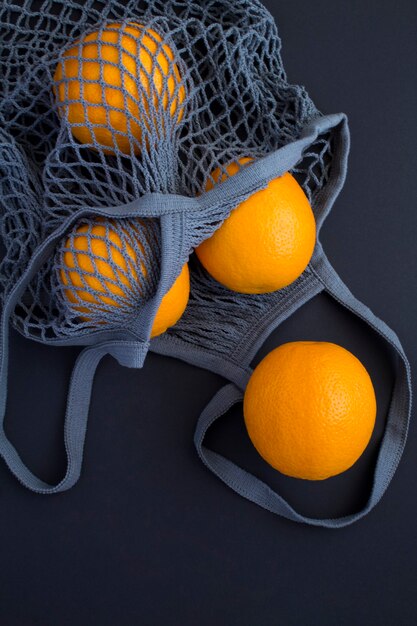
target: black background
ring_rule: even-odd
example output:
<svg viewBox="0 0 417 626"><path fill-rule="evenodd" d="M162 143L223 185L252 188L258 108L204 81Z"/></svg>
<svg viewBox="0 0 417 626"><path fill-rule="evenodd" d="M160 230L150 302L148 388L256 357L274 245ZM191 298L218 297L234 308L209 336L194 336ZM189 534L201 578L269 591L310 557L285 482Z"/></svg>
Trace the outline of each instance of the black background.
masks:
<svg viewBox="0 0 417 626"><path fill-rule="evenodd" d="M2 626L121 625L241 626L378 624L400 626L417 623L417 432L413 422L403 460L385 497L370 515L350 528L334 531L313 528L280 519L237 496L207 471L197 458L192 442L195 423L203 407L223 382L219 377L172 359L150 355L142 371L123 369L108 357L100 366L95 383L81 480L73 490L58 496L44 497L28 493L2 466L0 473L0 622ZM350 122L352 145L347 183L321 234L326 252L352 291L398 332L413 366L417 365L417 316L416 45L417 6L414 2L305 0L278 2L265 2L276 18L283 43L283 58L290 81L304 84L322 112L347 112ZM366 502L394 373L390 353L371 331L322 295L300 310L271 336L262 352L293 338L331 340L346 346L361 358L374 380L379 406L378 423L369 449L348 473L319 484L286 479L267 467L252 449L243 427L240 406L230 413L209 437L209 444L266 480L303 513L316 516L342 515L359 509ZM45 480L59 480L65 466L62 438L66 389L77 348L44 348L13 334L7 431L31 467Z"/></svg>

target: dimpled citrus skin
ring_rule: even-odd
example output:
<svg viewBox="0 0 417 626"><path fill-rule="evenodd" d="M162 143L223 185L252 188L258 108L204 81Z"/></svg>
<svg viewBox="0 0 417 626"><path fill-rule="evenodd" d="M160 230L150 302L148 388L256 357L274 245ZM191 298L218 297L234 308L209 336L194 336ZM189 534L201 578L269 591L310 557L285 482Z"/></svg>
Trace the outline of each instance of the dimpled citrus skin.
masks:
<svg viewBox="0 0 417 626"><path fill-rule="evenodd" d="M82 224L67 240L62 262L65 267L60 269L61 282L66 286L82 287L86 284L95 294L80 289L74 290L66 289L64 293L69 302L73 304L72 308L81 313L80 318L88 322L90 316L100 303L116 307L120 306L120 299L127 298L137 278L137 255L127 239L123 241L120 233L99 222L91 227ZM184 312L189 299L190 283L188 264L186 263L172 286L162 299L152 325L151 338L160 335L177 322ZM139 267L146 278L146 269L142 263ZM138 247L144 250L138 238ZM80 300L87 304L80 306ZM125 251L127 260L121 251ZM114 294L117 298L112 298L110 294ZM94 256L94 263L90 256Z"/></svg>
<svg viewBox="0 0 417 626"><path fill-rule="evenodd" d="M173 118L178 111L177 121L181 120L183 113L182 104L185 98L185 89L177 66L174 62L174 51L166 44L160 45L162 38L158 33L139 24L131 23L125 25L114 23L106 26L102 32L97 31L84 36L65 52L57 66L54 77L54 90L62 116L66 115L73 134L81 143L99 143L106 154L113 154L116 146L124 153L130 153L131 147L128 134L129 128L133 137L141 142L142 130L136 120L140 119L141 114L138 102L142 103L145 112L149 113L151 101L157 110L168 110ZM92 134L87 126L88 121L93 125ZM137 153L141 148L134 144L133 151ZM122 90L123 86L127 93L126 101ZM100 85L100 76L106 85ZM117 43L121 46L121 52L116 48ZM149 129L149 119L144 122ZM133 117L126 114L126 109Z"/></svg>
<svg viewBox="0 0 417 626"><path fill-rule="evenodd" d="M368 373L359 360L347 350L335 344L324 342L307 342L302 341L284 344L267 355L256 368L249 381L244 398L244 418L249 436L260 455L273 467L282 473L292 477L311 480L321 480L338 474L350 468L362 454L370 439L376 419L376 400L373 385Z"/></svg>
<svg viewBox="0 0 417 626"><path fill-rule="evenodd" d="M237 292L253 294L269 293L285 287L297 279L307 267L314 249L316 234L315 219L309 203L302 189L291 174L287 173L271 181L266 188L255 193L237 207L214 234L196 249L196 253L201 263L212 277L227 288ZM240 167L234 163L226 168L229 176L234 175ZM220 182L220 171L215 171L212 176L215 182ZM247 163L250 159L239 160L241 164ZM209 183L207 190L213 186Z"/></svg>
<svg viewBox="0 0 417 626"><path fill-rule="evenodd" d="M154 319L151 335L151 337L159 336L178 321L182 317L188 302L190 290L190 280L188 264L186 263L183 267L181 272L172 286L162 299L160 306Z"/></svg>

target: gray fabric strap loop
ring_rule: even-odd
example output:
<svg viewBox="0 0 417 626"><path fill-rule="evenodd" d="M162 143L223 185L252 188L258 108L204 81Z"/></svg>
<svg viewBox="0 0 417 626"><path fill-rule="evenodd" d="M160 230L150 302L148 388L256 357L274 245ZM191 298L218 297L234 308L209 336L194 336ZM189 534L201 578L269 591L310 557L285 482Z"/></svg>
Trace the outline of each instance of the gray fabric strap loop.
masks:
<svg viewBox="0 0 417 626"><path fill-rule="evenodd" d="M85 438L93 383L96 370L99 363L104 355L111 355L122 365L130 367L142 367L148 348L148 343L141 344L137 342L110 342L86 348L79 354L72 373L67 402L64 430L64 440L67 459L67 469L64 477L57 485L51 485L43 481L33 474L23 462L15 448L8 439L4 430L4 424L7 401L8 361L8 334L6 330L1 348L0 381L0 455L10 470L23 485L32 491L43 494L51 494L61 492L69 489L78 481L81 471Z"/></svg>
<svg viewBox="0 0 417 626"><path fill-rule="evenodd" d="M320 245L318 245L312 263L312 267L318 277L322 282L326 291L343 306L364 321L389 344L397 356L397 374L387 418L386 431L381 446L378 458L372 497L374 504L381 498L397 468L405 446L411 413L412 403L412 390L410 365L397 335L365 305L355 298L337 274L325 255Z"/></svg>
<svg viewBox="0 0 417 626"><path fill-rule="evenodd" d="M339 518L327 519L310 518L300 514L266 484L221 455L207 448L203 444L208 429L235 404L242 401L244 393L233 384L228 384L217 393L203 411L198 422L194 438L195 445L199 456L205 465L230 488L246 499L275 514L296 522L329 528L340 528L350 525L365 516L379 501L390 483L400 459L405 445L410 411L410 392L409 369L406 360L402 359L395 386L384 436L375 470L372 490L367 503L363 509L353 514Z"/></svg>
<svg viewBox="0 0 417 626"><path fill-rule="evenodd" d="M29 489L38 493L47 494L57 493L71 488L79 479L82 463L84 446L93 381L98 364L103 357L108 354L114 357L120 364L131 367L142 367L148 348L148 342L122 341L112 341L95 346L85 348L78 357L72 373L67 402L64 431L64 438L67 461L67 469L64 477L57 485L49 485L33 474L24 463L15 448L8 439L4 430L4 423L7 403L9 326L9 316L19 295L19 285L9 296L5 304L2 316L0 353L0 454L11 471L22 484ZM31 274L30 270L22 283L24 287Z"/></svg>
<svg viewBox="0 0 417 626"><path fill-rule="evenodd" d="M4 430L4 421L7 392L7 349L3 346L0 376L1 407L0 422L0 454L10 470L23 485L34 492L45 494L51 494L67 490L77 482L81 471L83 452L93 380L97 366L101 359L107 352L107 348L103 346L83 349L77 360L72 374L67 403L64 431L64 438L67 461L67 469L64 477L57 485L51 485L43 481L31 472L21 459L18 453L7 437Z"/></svg>

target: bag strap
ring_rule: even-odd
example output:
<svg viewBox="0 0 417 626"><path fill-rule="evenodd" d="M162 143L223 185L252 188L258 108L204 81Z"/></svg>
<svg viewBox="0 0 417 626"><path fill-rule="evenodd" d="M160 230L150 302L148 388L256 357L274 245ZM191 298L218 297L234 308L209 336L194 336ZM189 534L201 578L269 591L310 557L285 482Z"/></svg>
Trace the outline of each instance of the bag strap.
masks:
<svg viewBox="0 0 417 626"><path fill-rule="evenodd" d="M72 373L68 396L64 430L64 438L67 461L67 466L64 478L57 485L50 485L34 475L24 463L15 448L7 437L4 429L7 389L7 371L8 363L6 342L3 343L0 377L1 383L0 389L1 397L0 430L0 454L10 470L23 485L32 491L44 494L50 494L64 491L72 487L79 479L82 463L92 386L96 369L100 361L107 352L106 346L89 347L83 350L78 357Z"/></svg>
<svg viewBox="0 0 417 626"><path fill-rule="evenodd" d="M200 416L195 433L194 441L200 458L208 468L232 489L244 497L262 507L278 515L297 522L330 528L344 527L360 519L372 510L382 497L393 477L403 453L406 441L411 411L412 396L410 367L398 337L385 323L380 320L364 305L355 298L341 280L326 258L319 245L312 263L312 267L326 289L339 303L366 322L388 342L394 350L398 359L397 373L384 434L375 468L373 484L370 496L364 508L358 512L344 517L329 519L310 518L300 514L266 484L222 456L207 448L203 444L208 429L235 404L243 400L243 391L234 384L228 384L219 391L208 404Z"/></svg>
<svg viewBox="0 0 417 626"><path fill-rule="evenodd" d="M69 388L64 427L64 439L67 462L67 468L63 479L57 485L50 485L34 475L24 463L5 433L4 424L7 404L9 324L8 324L11 298L9 298L2 318L0 354L0 455L10 470L23 485L32 491L43 494L52 494L70 489L78 480L80 476L83 458L83 453L93 384L96 370L102 358L106 355L112 355L120 364L130 367L141 367L148 350L148 342L110 341L93 346L87 347L79 354L72 372Z"/></svg>

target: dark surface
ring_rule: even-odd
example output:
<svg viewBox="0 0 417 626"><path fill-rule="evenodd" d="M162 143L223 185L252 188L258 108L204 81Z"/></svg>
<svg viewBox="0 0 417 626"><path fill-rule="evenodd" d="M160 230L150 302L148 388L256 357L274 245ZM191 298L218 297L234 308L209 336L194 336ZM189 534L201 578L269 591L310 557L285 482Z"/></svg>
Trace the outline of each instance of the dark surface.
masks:
<svg viewBox="0 0 417 626"><path fill-rule="evenodd" d="M198 414L222 382L218 377L171 359L151 355L142 371L124 369L108 358L100 366L94 389L82 479L72 491L51 498L34 495L21 488L2 465L0 469L0 623L5 626L121 625L240 626L379 624L401 626L417 623L416 587L417 583L417 432L413 422L404 458L384 499L366 519L344 530L330 531L301 526L276 517L235 495L202 466L191 443ZM417 321L416 104L416 50L414 41L417 13L415 2L310 1L270 2L265 3L275 15L283 42L283 58L290 81L304 84L321 110L328 112L346 111L350 120L352 147L347 183L321 234L327 254L352 291L397 331L415 368L417 364ZM353 469L340 477L318 484L286 479L269 469L252 449L243 429L241 408L234 409L210 435L209 444L267 480L304 513L318 516L339 515L356 510L366 502L393 378L392 356L366 326L349 316L323 295L292 316L269 340L264 352L288 339L319 339L339 342L359 356L372 374L379 405L378 425L368 451ZM66 388L77 349L55 349L33 344L14 334L12 340L11 378L7 430L32 468L48 481L61 477L64 465L62 430Z"/></svg>

